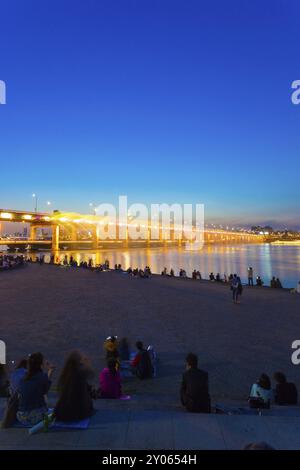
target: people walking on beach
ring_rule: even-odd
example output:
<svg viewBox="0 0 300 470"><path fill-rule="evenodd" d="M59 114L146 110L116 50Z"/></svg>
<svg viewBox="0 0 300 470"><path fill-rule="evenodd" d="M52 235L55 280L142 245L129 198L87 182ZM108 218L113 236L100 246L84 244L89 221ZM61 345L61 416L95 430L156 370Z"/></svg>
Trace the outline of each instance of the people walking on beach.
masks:
<svg viewBox="0 0 300 470"><path fill-rule="evenodd" d="M281 372L276 372L274 375L274 379L276 382L276 387L274 393L275 403L279 405L297 405L298 401L298 394L297 389L294 383L288 382L286 376Z"/></svg>
<svg viewBox="0 0 300 470"><path fill-rule="evenodd" d="M240 303L239 300L239 298L242 294L243 289L240 277L235 274L234 275L231 284L232 295L233 301L235 304Z"/></svg>
<svg viewBox="0 0 300 470"><path fill-rule="evenodd" d="M208 373L198 368L198 359L196 355L192 353L189 353L186 358L186 371L183 373L180 394L181 402L188 412L195 412L210 413L211 409L211 404L209 392L208 377Z"/></svg>
<svg viewBox="0 0 300 470"><path fill-rule="evenodd" d="M44 372L43 368L44 364L44 359L42 353L34 353L29 356L27 364L27 372L23 379L21 380L19 388L19 402L17 416L18 421L24 425L35 425L43 419L48 410L45 398L51 386L51 377L54 371L54 366L46 363L45 367L48 372Z"/></svg>
<svg viewBox="0 0 300 470"><path fill-rule="evenodd" d="M100 394L101 398L118 399L122 396L121 379L119 368L119 364L117 360L111 357L107 362L107 367L103 369L99 376Z"/></svg>
<svg viewBox="0 0 300 470"><path fill-rule="evenodd" d="M209 276L209 280L211 281L215 281L215 277L212 271Z"/></svg>
<svg viewBox="0 0 300 470"><path fill-rule="evenodd" d="M54 414L57 420L65 422L71 422L86 419L94 414L93 403L91 395L91 384L94 374L88 358L78 351L73 351L68 356L58 381L58 389L59 397L54 410Z"/></svg>
<svg viewBox="0 0 300 470"><path fill-rule="evenodd" d="M248 268L248 286L253 286L253 269L250 265Z"/></svg>
<svg viewBox="0 0 300 470"><path fill-rule="evenodd" d="M131 367L132 373L141 379L144 379L152 377L153 373L152 365L150 356L148 352L144 347L142 342L141 341L137 341L136 343L137 353L134 358L131 362Z"/></svg>

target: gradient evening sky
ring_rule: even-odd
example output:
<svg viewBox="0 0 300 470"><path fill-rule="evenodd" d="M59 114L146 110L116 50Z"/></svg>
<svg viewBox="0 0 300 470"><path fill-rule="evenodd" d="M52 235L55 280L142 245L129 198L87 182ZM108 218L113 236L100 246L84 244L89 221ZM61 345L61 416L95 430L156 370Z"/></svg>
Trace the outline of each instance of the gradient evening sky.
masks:
<svg viewBox="0 0 300 470"><path fill-rule="evenodd" d="M33 209L32 191L38 193L41 209L46 209L45 201L50 200L54 209L89 212L89 202L115 202L119 194L127 194L130 202L205 203L208 217L216 221L241 222L270 222L300 226L298 205L300 197L300 107L291 103L291 82L300 78L300 8L298 0L238 0L216 1L182 0L2 0L0 7L0 78L7 84L7 104L0 107L0 208Z"/></svg>

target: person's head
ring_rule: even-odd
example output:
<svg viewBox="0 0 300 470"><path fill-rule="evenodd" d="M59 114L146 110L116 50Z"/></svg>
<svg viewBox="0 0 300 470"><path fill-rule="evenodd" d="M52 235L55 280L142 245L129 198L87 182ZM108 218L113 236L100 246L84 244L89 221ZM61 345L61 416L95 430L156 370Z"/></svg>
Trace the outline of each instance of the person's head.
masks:
<svg viewBox="0 0 300 470"><path fill-rule="evenodd" d="M136 347L139 351L143 350L143 343L141 341L137 341L136 343Z"/></svg>
<svg viewBox="0 0 300 470"><path fill-rule="evenodd" d="M117 373L119 363L118 362L115 358L109 358L107 362L107 366L109 370L113 375Z"/></svg>
<svg viewBox="0 0 300 470"><path fill-rule="evenodd" d="M117 341L117 337L115 336L109 336L107 339L107 341L109 341L113 343L115 343Z"/></svg>
<svg viewBox="0 0 300 470"><path fill-rule="evenodd" d="M251 443L246 445L243 450L275 450L275 448L271 446L271 445L267 443L262 441L262 442Z"/></svg>
<svg viewBox="0 0 300 470"><path fill-rule="evenodd" d="M257 383L258 383L259 386L267 390L270 390L271 388L271 382L269 376L267 374L263 373L260 377Z"/></svg>
<svg viewBox="0 0 300 470"><path fill-rule="evenodd" d="M44 359L42 353L38 352L36 353L32 353L29 357L27 361L27 373L25 377L25 380L30 380L33 376L39 372L41 372L43 364Z"/></svg>
<svg viewBox="0 0 300 470"><path fill-rule="evenodd" d="M284 373L278 371L274 373L274 380L279 384L283 384L287 382L287 381L286 377Z"/></svg>
<svg viewBox="0 0 300 470"><path fill-rule="evenodd" d="M198 364L198 359L196 354L192 353L188 353L188 355L186 357L186 365L188 369L193 368L197 368Z"/></svg>
<svg viewBox="0 0 300 470"><path fill-rule="evenodd" d="M27 369L27 364L28 362L26 358L24 358L20 360L16 367L16 369Z"/></svg>

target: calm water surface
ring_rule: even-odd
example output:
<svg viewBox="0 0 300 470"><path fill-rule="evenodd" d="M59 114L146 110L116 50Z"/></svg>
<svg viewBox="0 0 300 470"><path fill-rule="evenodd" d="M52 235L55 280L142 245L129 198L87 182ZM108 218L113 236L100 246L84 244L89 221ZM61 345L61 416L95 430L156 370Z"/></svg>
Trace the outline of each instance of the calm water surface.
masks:
<svg viewBox="0 0 300 470"><path fill-rule="evenodd" d="M134 268L149 265L154 273L160 273L166 266L169 272L171 266L177 275L180 268L185 269L189 277L194 269L200 270L203 278L207 278L210 272L223 274L238 273L243 281L247 281L247 266L253 266L255 278L259 274L267 285L273 275L280 278L284 287L295 287L300 279L300 246L274 246L267 244L252 244L246 245L238 244L236 245L205 245L201 251L194 252L186 251L182 248L145 248L115 249L92 251L60 251L55 254L62 260L65 255L72 255L79 262L83 260L87 261L92 257L94 265L103 263L105 259L109 259L111 267L120 263L125 270L130 266ZM50 254L46 253L46 261L50 260Z"/></svg>

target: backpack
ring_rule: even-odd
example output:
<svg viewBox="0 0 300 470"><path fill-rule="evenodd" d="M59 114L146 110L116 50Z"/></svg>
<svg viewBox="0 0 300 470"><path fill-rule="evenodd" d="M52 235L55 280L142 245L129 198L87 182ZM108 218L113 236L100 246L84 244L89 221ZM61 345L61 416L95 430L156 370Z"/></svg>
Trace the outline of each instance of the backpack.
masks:
<svg viewBox="0 0 300 470"><path fill-rule="evenodd" d="M141 379L149 378L152 377L153 371L153 369L151 359L149 353L145 350L144 349L141 353L141 358L137 366L136 375Z"/></svg>

